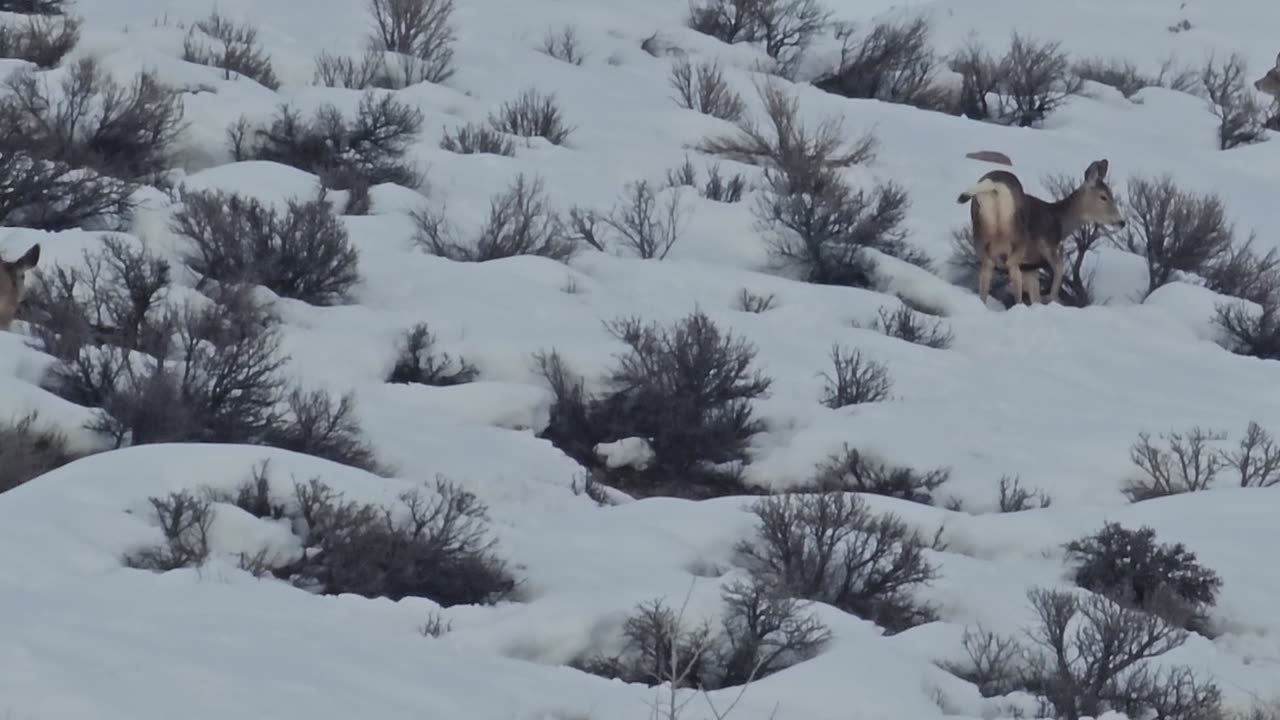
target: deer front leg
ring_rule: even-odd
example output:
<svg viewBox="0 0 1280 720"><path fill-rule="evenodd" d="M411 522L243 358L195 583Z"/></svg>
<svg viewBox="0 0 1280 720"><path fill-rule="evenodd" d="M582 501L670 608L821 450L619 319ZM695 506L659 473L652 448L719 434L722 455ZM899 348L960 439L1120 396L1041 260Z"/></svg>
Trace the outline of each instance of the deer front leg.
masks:
<svg viewBox="0 0 1280 720"><path fill-rule="evenodd" d="M1031 305L1042 304L1040 289L1040 276L1039 269L1022 271L1022 283L1026 290Z"/></svg>
<svg viewBox="0 0 1280 720"><path fill-rule="evenodd" d="M1065 263L1060 255L1054 254L1050 262L1051 266L1052 274L1051 284L1047 300L1050 303L1057 302L1064 277L1064 267Z"/></svg>

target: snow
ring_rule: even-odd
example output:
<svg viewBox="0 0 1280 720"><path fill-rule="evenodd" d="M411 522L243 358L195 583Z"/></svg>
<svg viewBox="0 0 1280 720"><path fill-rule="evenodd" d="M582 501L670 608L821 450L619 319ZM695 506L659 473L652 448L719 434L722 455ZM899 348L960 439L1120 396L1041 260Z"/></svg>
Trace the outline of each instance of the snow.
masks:
<svg viewBox="0 0 1280 720"><path fill-rule="evenodd" d="M958 511L868 496L872 509L894 512L928 538L940 527L946 550L930 551L941 575L922 595L940 609L940 621L889 637L864 620L818 605L834 639L820 656L751 685L733 717L869 718L999 717L1008 709L936 665L957 657L967 624L1013 633L1029 621L1028 589L1070 586L1061 545L1112 521L1154 527L1163 542L1183 542L1223 578L1213 640L1197 636L1167 658L1216 679L1232 707L1280 695L1280 573L1271 562L1280 536L1280 489L1228 488L1129 505L1121 490L1134 471L1128 449L1138 436L1205 426L1239 436L1250 421L1280 432L1280 364L1232 355L1214 343L1213 307L1225 299L1191 281L1171 283L1145 298L1146 265L1135 255L1107 248L1089 259L1102 305L986 309L971 290L889 257L878 268L893 293L802 284L771 271L747 202L724 206L684 192L684 237L661 263L589 251L567 265L529 256L469 265L429 256L415 247L409 211L440 206L462 233L482 222L490 199L521 172L542 177L554 205L609 208L636 178L658 183L687 156L706 175L692 143L729 125L676 106L666 81L672 60L639 49L650 34L694 58L718 58L754 113L755 49L725 46L683 27L685 0L468 0L458 6L457 74L442 86L422 84L395 93L424 112L425 125L409 156L426 174L423 188L374 187L372 214L343 219L360 254L361 281L350 304L321 308L278 298L290 373L307 386L354 392L361 422L391 479L289 452L241 446L151 445L91 455L0 496L0 716L26 719L275 718L649 718L654 691L561 667L580 653L617 648L621 622L637 603L664 596L696 617L717 613L720 587L740 576L732 548L755 527L748 497L694 502L657 497L602 507L572 490L583 469L536 434L546 426L551 399L530 357L553 347L593 384L622 348L602 322L627 315L667 323L696 309L755 344L772 392L755 406L768 429L754 440L747 480L775 490L793 486L846 444L895 464L952 470L938 498ZM1045 196L1044 174L1081 175L1090 161L1107 157L1116 189L1131 175L1170 173L1183 187L1222 194L1239 235L1258 229L1260 249L1271 248L1280 165L1279 141L1218 152L1211 112L1196 97L1152 87L1127 100L1105 88L1071 102L1039 129L1006 128L885 103L846 100L796 85L806 123L839 116L848 139L873 130L881 144L876 162L848 171L852 183L891 179L910 192L909 240L942 264L968 214L954 196L991 165L963 158L979 148L1007 152L1028 191ZM461 484L488 504L499 546L525 581L525 598L491 607L438 608L430 601L317 596L237 569L239 553L299 551L287 527L217 504L209 566L160 574L123 568L121 555L159 539L147 498L183 489L234 489L269 459L276 494L313 476L360 502L386 502L441 475ZM69 59L92 54L121 79L148 67L187 92L182 181L189 188L235 190L274 204L315 194L315 176L268 162L232 162L225 129L242 116L261 123L286 101L306 113L326 103L351 113L360 93L309 86L317 52L358 53L366 22L361 2L218 0L222 15L255 23L283 85L278 93L180 60L184 27L213 9L209 0L81 0L85 39ZM1273 63L1280 3L1234 0L1188 6L1157 0L1032 3L1014 0L831 1L838 18L860 22L926 11L941 52L976 38L1000 50L1012 29L1055 40L1079 56L1122 56L1153 73L1168 56L1197 67L1210 52L1239 51L1253 70ZM485 116L528 87L554 93L574 131L567 145L518 144L516 158L450 154L437 148L442 131ZM103 446L84 426L92 414L37 387L51 359L26 346L22 323L0 336L0 422L36 411L82 451ZM480 382L444 388L384 384L399 332L426 321L442 350L476 364ZM819 404L830 347L838 342L890 367L892 399L832 411ZM904 300L940 308L956 340L945 350L913 345L868 328L881 308L896 309ZM42 242L42 266L79 263L99 234L4 229L0 257ZM175 261L187 248L167 227L171 200L156 191L125 237ZM1008 474L1054 498L1049 508L996 514L997 480ZM574 67L538 52L545 31L574 23L587 61ZM596 448L612 467L648 462L647 442L633 437ZM736 309L741 290L775 298L775 308L756 315ZM453 625L438 639L418 632L434 610ZM689 717L711 717L699 699ZM735 691L712 693L723 707ZM1191 31L1166 29L1185 17Z"/></svg>

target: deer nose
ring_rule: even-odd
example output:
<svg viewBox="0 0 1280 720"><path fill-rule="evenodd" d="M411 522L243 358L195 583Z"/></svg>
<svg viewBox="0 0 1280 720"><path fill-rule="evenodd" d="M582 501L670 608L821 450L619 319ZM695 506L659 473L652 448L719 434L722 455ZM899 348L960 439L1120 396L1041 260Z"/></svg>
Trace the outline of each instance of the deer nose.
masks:
<svg viewBox="0 0 1280 720"><path fill-rule="evenodd" d="M1117 224L1117 228L1122 228L1126 227L1127 223L1125 220L1120 220Z"/></svg>

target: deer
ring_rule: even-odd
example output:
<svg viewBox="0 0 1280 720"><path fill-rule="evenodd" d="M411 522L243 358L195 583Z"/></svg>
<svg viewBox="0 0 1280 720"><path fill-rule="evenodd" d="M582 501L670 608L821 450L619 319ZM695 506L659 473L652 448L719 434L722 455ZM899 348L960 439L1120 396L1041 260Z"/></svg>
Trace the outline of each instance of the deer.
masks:
<svg viewBox="0 0 1280 720"><path fill-rule="evenodd" d="M1046 303L1057 301L1061 288L1065 266L1062 251L1062 242L1085 223L1096 223L1123 229L1126 221L1106 180L1109 160L1102 159L1091 162L1085 170L1083 182L1068 195L1053 202L1047 201L1026 192L1016 175L1006 170L994 170L985 174L970 188L958 196L957 204L969 203L974 248L979 260L978 295L985 306L994 269L1000 267L1009 273L1015 304L1022 303L1024 287L1030 304L1041 304L1039 271L1046 264L1053 274Z"/></svg>
<svg viewBox="0 0 1280 720"><path fill-rule="evenodd" d="M1275 67L1270 70L1261 78L1254 82L1254 87L1259 91L1265 93L1280 101L1280 54L1277 54Z"/></svg>
<svg viewBox="0 0 1280 720"><path fill-rule="evenodd" d="M5 261L0 257L0 332L9 330L16 315L18 306L25 294L26 286L26 274L37 265L40 255L40 245L36 243L15 261Z"/></svg>

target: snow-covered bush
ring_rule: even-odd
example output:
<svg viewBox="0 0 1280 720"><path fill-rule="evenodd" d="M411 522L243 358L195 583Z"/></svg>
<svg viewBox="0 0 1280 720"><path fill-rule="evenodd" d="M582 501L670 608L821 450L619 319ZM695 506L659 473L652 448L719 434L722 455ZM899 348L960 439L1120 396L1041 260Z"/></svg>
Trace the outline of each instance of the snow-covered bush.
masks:
<svg viewBox="0 0 1280 720"><path fill-rule="evenodd" d="M978 45L971 44L954 55L951 60L951 69L961 75L962 85L956 111L969 118L1025 127L1035 126L1082 89L1082 81L1072 70L1069 58L1057 42L1038 41L1014 31L1006 54L997 58Z"/></svg>
<svg viewBox="0 0 1280 720"><path fill-rule="evenodd" d="M79 40L80 20L62 15L57 18L34 16L24 22L0 23L0 58L11 58L27 61L42 69L54 68L75 47Z"/></svg>
<svg viewBox="0 0 1280 720"><path fill-rule="evenodd" d="M66 439L60 432L40 427L38 415L33 413L23 417L0 421L0 493L10 490L75 459L75 455L67 448Z"/></svg>
<svg viewBox="0 0 1280 720"><path fill-rule="evenodd" d="M226 79L232 79L236 75L247 77L272 90L278 89L279 83L272 66L271 59L258 42L256 29L248 25L236 23L215 11L205 18L196 22L184 41L183 60L222 69Z"/></svg>
<svg viewBox="0 0 1280 720"><path fill-rule="evenodd" d="M411 383L435 386L449 386L473 382L479 374L478 369L464 358L456 358L446 353L435 351L436 339L426 323L418 323L404 333L399 344L394 365L387 377L387 383Z"/></svg>
<svg viewBox="0 0 1280 720"><path fill-rule="evenodd" d="M934 73L940 61L929 44L929 24L927 18L920 17L898 23L890 21L878 23L863 37L855 37L855 27L841 29L842 46L839 65L814 81L814 85L823 90L849 98L873 99L933 110L947 108L956 101L935 82Z"/></svg>

